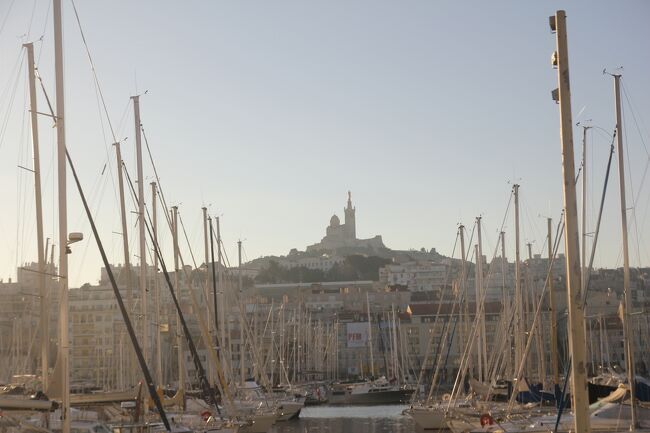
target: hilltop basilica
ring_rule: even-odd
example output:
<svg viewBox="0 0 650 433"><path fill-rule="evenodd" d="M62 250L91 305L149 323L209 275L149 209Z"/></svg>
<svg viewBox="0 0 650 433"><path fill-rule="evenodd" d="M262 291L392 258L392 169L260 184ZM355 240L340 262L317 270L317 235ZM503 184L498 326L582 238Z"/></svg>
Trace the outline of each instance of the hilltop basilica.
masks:
<svg viewBox="0 0 650 433"><path fill-rule="evenodd" d="M323 251L334 252L343 252L342 250L353 252L359 250L371 251L384 250L386 249L381 236L379 235L369 239L357 239L356 234L356 225L355 214L356 210L352 205L351 196L351 192L348 192L348 197L347 206L344 210L344 222L342 225L339 218L335 213L330 219L330 223L326 230L326 235L322 238L321 242L307 247L307 252L318 252Z"/></svg>

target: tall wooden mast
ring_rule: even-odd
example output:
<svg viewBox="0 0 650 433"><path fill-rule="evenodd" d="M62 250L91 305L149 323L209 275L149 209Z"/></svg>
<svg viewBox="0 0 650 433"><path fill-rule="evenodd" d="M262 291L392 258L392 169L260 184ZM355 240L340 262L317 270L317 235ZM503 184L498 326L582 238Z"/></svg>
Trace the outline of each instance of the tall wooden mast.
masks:
<svg viewBox="0 0 650 433"><path fill-rule="evenodd" d="M240 312L239 316L240 324L240 345L239 349L240 357L239 361L240 363L240 377L242 386L245 384L246 374L245 355L246 351L246 347L245 328L244 330L245 323L245 319L243 316L243 299L242 276L242 241L239 239L237 243L238 247L238 299Z"/></svg>
<svg viewBox="0 0 650 433"><path fill-rule="evenodd" d="M514 305L513 309L515 316L514 332L515 354L515 369L519 366L523 357L523 334L524 330L523 319L523 306L521 285L520 250L519 212L519 184L513 184L514 204L515 226L515 282Z"/></svg>
<svg viewBox="0 0 650 433"><path fill-rule="evenodd" d="M117 171L119 195L121 220L124 264L123 265L123 272L125 276L126 294L127 303L129 310L128 312L131 318L133 318L133 294L132 273L130 261L127 218L127 214L125 202L124 183L123 162L121 152L121 142L114 143L116 154ZM127 350L128 355L126 358L126 370L129 384L131 386L136 364L135 359L135 353L129 344ZM123 375L120 375L120 381L124 380Z"/></svg>
<svg viewBox="0 0 650 433"><path fill-rule="evenodd" d="M155 360L157 383L162 386L163 382L162 360L162 349L160 315L160 287L158 281L158 256L154 251L153 258L153 279L154 299L155 341L156 348L155 355ZM152 233L154 248L158 248L157 215L157 186L156 182L151 182L151 189L152 199L151 203L152 211Z"/></svg>
<svg viewBox="0 0 650 433"><path fill-rule="evenodd" d="M58 181L58 211L59 233L59 274L60 296L59 329L59 353L57 362L61 376L61 393L62 397L61 414L61 425L62 433L70 433L71 427L69 373L69 344L68 319L68 246L66 168L66 149L64 87L63 31L62 24L62 9L61 0L53 0L54 38L56 90L57 165Z"/></svg>
<svg viewBox="0 0 650 433"><path fill-rule="evenodd" d="M373 379L375 378L374 359L373 349L372 324L370 311L369 296L367 291L366 294L367 311L368 333L368 342L370 361L370 370L371 378Z"/></svg>
<svg viewBox="0 0 650 433"><path fill-rule="evenodd" d="M147 306L147 262L146 258L147 252L146 248L145 225L145 206L144 183L142 154L140 113L139 96L132 96L134 111L134 116L136 144L137 166L138 200L138 214L140 269L139 275L140 297L140 308L142 329L142 348L145 361L148 361L149 345L149 326Z"/></svg>
<svg viewBox="0 0 650 433"><path fill-rule="evenodd" d="M218 291L221 295L219 304L220 310L219 315L215 310L215 316L218 315L220 321L219 325L220 329L221 347L223 348L227 347L230 348L229 352L232 353L232 348L230 345L230 332L228 332L228 344L226 344L226 331L225 304L227 300L225 289L223 282L222 261L222 246L220 226L220 217L216 216L216 229L217 251L217 273ZM221 358L225 360L223 353ZM232 365L229 363L223 363L227 365Z"/></svg>
<svg viewBox="0 0 650 433"><path fill-rule="evenodd" d="M572 123L568 49L565 11L559 10L550 19L551 30L556 32L557 47L553 57L558 73L558 90L554 93L559 104L560 114L563 184L563 198L565 214L565 253L566 257L568 309L569 315L569 344L572 360L571 376L575 429L575 433L586 433L590 432L588 404L586 343L582 294L580 252L577 208L576 197L574 154Z"/></svg>
<svg viewBox="0 0 650 433"><path fill-rule="evenodd" d="M630 329L630 315L631 303L629 261L627 214L625 183L625 171L623 137L620 86L620 75L614 75L615 89L617 144L619 176L621 218L622 229L624 271L624 310L622 315L625 337L626 367L628 378L628 382L630 385L632 430L636 429L637 421L636 411L635 372L635 368L633 338Z"/></svg>
<svg viewBox="0 0 650 433"><path fill-rule="evenodd" d="M555 296L553 284L553 278L552 265L554 253L553 250L554 247L552 233L552 219L547 217L548 254L549 272L548 279L550 320L551 330L550 342L551 346L551 363L554 388L555 393L555 386L559 386L558 346L557 339L557 314L555 304Z"/></svg>
<svg viewBox="0 0 650 433"><path fill-rule="evenodd" d="M38 284L40 300L40 318L42 387L44 393L47 393L49 366L49 310L48 295L46 287L46 252L44 248L43 220L39 140L38 123L38 112L35 81L35 68L33 42L23 44L27 51L27 56L29 80L30 106L33 153L33 164L35 195L37 238L38 268Z"/></svg>
<svg viewBox="0 0 650 433"><path fill-rule="evenodd" d="M587 126L583 126L582 149L582 171L581 175L582 179L581 208L581 254L582 272L581 276L582 278L583 290L585 290L584 284L586 284L588 267L586 259L586 247L587 229L586 225L587 205L587 131L591 128Z"/></svg>
<svg viewBox="0 0 650 433"><path fill-rule="evenodd" d="M180 283L179 253L178 230L178 206L172 206L172 226L174 257L174 285L179 302L182 298ZM177 344L178 348L177 352L178 374L178 391L184 394L185 390L185 362L180 315L176 314L176 322Z"/></svg>
<svg viewBox="0 0 650 433"><path fill-rule="evenodd" d="M210 327L211 321L210 289L210 268L209 264L208 223L207 207L203 206L202 209L203 222L204 242L204 261L206 273L206 277L204 283L204 294L206 317L207 326ZM210 383L215 383L215 366L210 361L208 364L208 378Z"/></svg>
<svg viewBox="0 0 650 433"><path fill-rule="evenodd" d="M478 275L477 279L478 289L476 303L477 314L480 313L479 324L479 355L483 360L478 364L483 367L479 369L479 381L487 380L487 357L485 312L485 308L480 308L478 304L484 300L483 294L485 289L483 280L484 276L482 244L481 223L482 217L476 217L477 231L477 271Z"/></svg>

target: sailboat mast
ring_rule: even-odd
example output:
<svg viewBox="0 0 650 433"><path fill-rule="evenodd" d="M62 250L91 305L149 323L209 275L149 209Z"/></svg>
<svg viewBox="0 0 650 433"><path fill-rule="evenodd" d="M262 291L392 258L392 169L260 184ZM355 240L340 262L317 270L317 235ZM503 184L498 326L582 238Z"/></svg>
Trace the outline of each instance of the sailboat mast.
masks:
<svg viewBox="0 0 650 433"><path fill-rule="evenodd" d="M554 56L557 63L558 82L557 99L560 111L563 178L563 198L565 213L565 247L567 278L567 289L569 321L569 344L572 360L571 377L575 426L574 431L578 433L586 433L590 431L588 402L585 325L582 298L580 254L575 181L574 149L573 142L569 72L568 49L565 11L559 10L550 19L551 30L556 32L556 52Z"/></svg>
<svg viewBox="0 0 650 433"><path fill-rule="evenodd" d="M208 223L207 208L202 206L204 239L204 260L206 271L206 275L204 287L204 294L207 326L210 327L211 319L211 311L209 290L210 282L209 255L208 232ZM215 383L215 373L213 364L208 362L208 376L210 384Z"/></svg>
<svg viewBox="0 0 650 433"><path fill-rule="evenodd" d="M477 312L479 312L479 300L483 301L483 292L484 288L483 277L484 276L482 246L481 223L482 217L476 217L478 242L477 244L478 282L477 305L476 303ZM481 364L483 368L479 371L481 382L485 379L484 374L487 369L486 336L485 307L480 312L479 332L480 336L479 342L480 352L480 356L483 358Z"/></svg>
<svg viewBox="0 0 650 433"><path fill-rule="evenodd" d="M157 383L162 386L163 382L161 337L160 320L160 289L158 281L158 255L154 253L153 256L153 268L154 302L155 311L154 316L155 324L155 342L156 346L155 359ZM152 208L152 226L154 249L158 247L157 220L157 186L156 182L151 182L151 186L152 200L151 204Z"/></svg>
<svg viewBox="0 0 650 433"><path fill-rule="evenodd" d="M204 242L204 261L206 268L206 276L204 288L204 293L206 312L206 318L208 326L210 326L212 314L209 300L210 298L209 291L211 274L209 268L209 252L210 254L208 239L209 234L208 227L208 221L207 208L202 206L203 220ZM210 372L212 369L210 367Z"/></svg>
<svg viewBox="0 0 650 433"><path fill-rule="evenodd" d="M35 68L33 43L30 42L23 45L27 51L27 56L29 79L30 107L33 150L33 165L35 188L35 196L37 235L38 269L38 286L40 297L40 320L42 388L45 394L47 391L48 383L49 361L48 357L49 341L49 331L48 322L49 320L45 273L46 272L44 242L40 162L40 153L39 142L37 104L35 80Z"/></svg>
<svg viewBox="0 0 650 433"><path fill-rule="evenodd" d="M514 328L515 344L515 367L518 368L521 362L523 354L523 343L522 339L523 325L523 306L521 288L520 252L519 210L519 184L513 184L514 202L515 226L515 293L514 300L515 324Z"/></svg>
<svg viewBox="0 0 650 433"><path fill-rule="evenodd" d="M630 313L631 305L629 261L627 214L625 183L625 171L623 139L620 88L620 75L614 75L615 89L617 144L619 175L620 199L622 230L623 247L624 275L623 287L625 308L624 307L623 321L625 337L625 344L628 381L630 386L631 404L631 425L633 431L636 427L637 423L636 409L635 374L635 370L633 338L630 329Z"/></svg>
<svg viewBox="0 0 650 433"><path fill-rule="evenodd" d="M474 335L477 361L477 377L479 381L483 381L483 361L481 347L481 332L480 309L480 294L479 259L478 244L474 244L474 256L476 260L475 273L475 322L477 327Z"/></svg>
<svg viewBox="0 0 650 433"><path fill-rule="evenodd" d="M218 215L216 219L217 253L217 271L218 291L221 292L221 299L220 306L221 310L219 315L221 332L221 347L230 347L230 351L232 354L232 347L226 345L225 336L226 338L225 309L226 295L225 288L223 284L222 259L222 249L220 229L220 218ZM215 316L218 314L215 310ZM229 333L229 339L230 337L230 331Z"/></svg>
<svg viewBox="0 0 650 433"><path fill-rule="evenodd" d="M214 316L214 339L217 343L217 349L220 346L219 341L219 337L218 333L219 329L218 320L219 315L218 308L217 287L217 283L214 254L214 245L213 240L214 236L213 229L212 218L208 218L209 227L210 247L211 264L212 280L213 302ZM221 341L221 345L223 345L223 341Z"/></svg>
<svg viewBox="0 0 650 433"><path fill-rule="evenodd" d="M121 154L121 149L120 142L114 143L116 154L116 159L118 175L118 182L121 217L124 263L124 270L126 277L127 298L127 302L132 309L133 299L131 277L130 260L127 223L126 216L126 210L124 194L124 187L123 170L122 168L123 162Z"/></svg>
<svg viewBox="0 0 650 433"><path fill-rule="evenodd" d="M130 259L128 233L127 218L124 189L124 184L123 161L121 153L121 146L120 142L114 143L116 154L116 158L118 183L120 207L121 219L123 251L124 262L123 269L125 277L127 305L129 309L128 312L132 318L134 312L132 273ZM135 363L134 359L135 353L129 349L126 361L126 370L130 383L133 376Z"/></svg>
<svg viewBox="0 0 650 433"><path fill-rule="evenodd" d="M553 252L552 223L552 218L547 218L548 253L549 273L548 279L549 299L549 309L551 329L550 344L551 342L551 362L554 387L554 393L555 391L555 386L559 386L558 346L557 337L557 316L555 304L555 295L553 285L553 274L552 270Z"/></svg>
<svg viewBox="0 0 650 433"><path fill-rule="evenodd" d="M531 303L531 310L533 313L532 326L535 326L534 335L537 348L537 365L539 381L543 384L545 384L546 376L546 360L545 362L546 353L544 349L543 334L543 323L540 319L536 324L535 314L538 304L543 301L542 297L538 298L535 289L535 283L532 274L533 259L532 250L532 242L527 243L528 249L528 280Z"/></svg>
<svg viewBox="0 0 650 433"><path fill-rule="evenodd" d="M245 349L246 345L244 328L245 324L243 315L243 311L242 275L242 241L239 239L237 243L238 247L238 301L240 304L240 312L239 316L240 320L240 345L239 349L240 355L239 359L241 384L244 385L246 372L245 367Z"/></svg>
<svg viewBox="0 0 650 433"><path fill-rule="evenodd" d="M505 231L500 231L501 255L502 288L502 298L504 317L510 318L510 303L507 291L507 285L506 274L507 270L505 242ZM512 377L512 353L511 349L512 347L509 329L505 336L508 341L506 345L505 363L506 377Z"/></svg>
<svg viewBox="0 0 650 433"><path fill-rule="evenodd" d="M463 224L458 225L458 233L460 238L461 258L461 267L459 287L460 287L461 299L464 299L462 306L460 308L460 314L462 322L463 339L460 341L466 341L469 337L470 333L469 316L468 297L465 292L466 276L466 258L465 235L465 228ZM472 357L468 356L468 368L471 372L471 363Z"/></svg>
<svg viewBox="0 0 650 433"><path fill-rule="evenodd" d="M173 247L174 251L174 285L178 299L182 299L179 281L179 275L180 271L179 266L178 224L178 207L173 205L172 210ZM179 315L176 313L176 324L177 344L178 382L179 380L178 391L184 394L185 388L185 373L184 352L182 340L181 320Z"/></svg>
<svg viewBox="0 0 650 433"><path fill-rule="evenodd" d="M371 376L374 380L375 375L374 364L374 359L372 339L372 325L370 312L369 297L368 292L366 292L367 309L368 331L368 339L370 359L370 370Z"/></svg>
<svg viewBox="0 0 650 433"><path fill-rule="evenodd" d="M149 339L148 324L146 274L146 256L145 219L145 206L144 183L142 153L139 96L132 96L134 111L135 132L136 142L137 166L138 200L138 215L139 237L140 272L139 271L140 301L140 310L142 317L142 341L143 355L146 362L148 358Z"/></svg>
<svg viewBox="0 0 650 433"><path fill-rule="evenodd" d="M57 150L58 194L59 248L59 267L60 301L59 324L59 357L58 361L60 366L62 387L61 424L62 433L70 433L71 425L69 391L69 346L68 323L68 277L67 206L66 171L66 144L65 125L64 82L63 40L62 17L62 9L61 0L53 0L54 40L55 57L56 107Z"/></svg>
<svg viewBox="0 0 650 433"><path fill-rule="evenodd" d="M581 236L581 249L582 277L583 291L586 289L585 285L588 277L586 275L588 267L586 259L586 245L587 229L586 224L587 202L587 132L589 127L583 125L582 150L582 187L581 200L582 198L581 209L581 227L582 231Z"/></svg>

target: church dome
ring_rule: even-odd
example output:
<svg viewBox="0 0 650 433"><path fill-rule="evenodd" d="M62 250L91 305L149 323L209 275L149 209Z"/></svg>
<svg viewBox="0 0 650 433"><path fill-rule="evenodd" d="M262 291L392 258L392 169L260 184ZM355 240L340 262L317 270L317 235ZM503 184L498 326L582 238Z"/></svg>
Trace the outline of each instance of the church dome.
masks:
<svg viewBox="0 0 650 433"><path fill-rule="evenodd" d="M331 218L330 221L330 225L331 227L335 227L340 225L340 220L338 216L334 214Z"/></svg>

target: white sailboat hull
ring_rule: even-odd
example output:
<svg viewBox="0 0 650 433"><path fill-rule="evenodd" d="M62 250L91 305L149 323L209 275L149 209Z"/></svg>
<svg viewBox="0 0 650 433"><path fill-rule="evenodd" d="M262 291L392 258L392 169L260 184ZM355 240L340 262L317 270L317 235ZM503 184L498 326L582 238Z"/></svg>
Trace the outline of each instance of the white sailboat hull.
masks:
<svg viewBox="0 0 650 433"><path fill-rule="evenodd" d="M286 401L280 401L277 412L278 412L278 416L277 421L287 421L293 419L298 418L303 407L304 407L304 403L300 402Z"/></svg>
<svg viewBox="0 0 650 433"><path fill-rule="evenodd" d="M265 433L269 431L272 427L276 420L276 414L257 414L252 416L249 424L240 427L239 432L244 433Z"/></svg>
<svg viewBox="0 0 650 433"><path fill-rule="evenodd" d="M444 412L440 407L431 406L429 407L413 407L405 411L409 415L411 416L418 427L424 430L434 430L445 429L447 428L447 424Z"/></svg>

